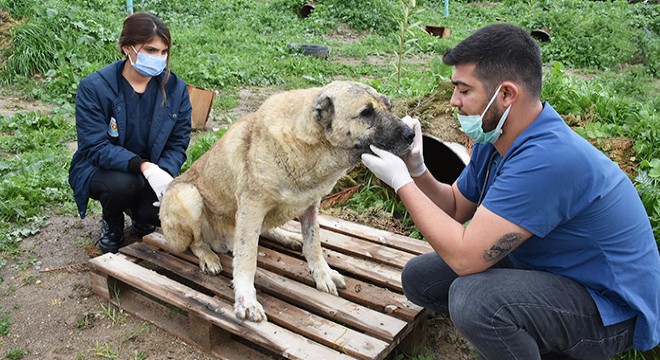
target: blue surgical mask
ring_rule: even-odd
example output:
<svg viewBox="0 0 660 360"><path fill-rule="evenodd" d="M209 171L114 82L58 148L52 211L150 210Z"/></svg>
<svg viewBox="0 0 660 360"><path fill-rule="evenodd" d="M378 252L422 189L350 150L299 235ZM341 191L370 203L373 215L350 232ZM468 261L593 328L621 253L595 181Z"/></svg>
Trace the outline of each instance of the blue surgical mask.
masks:
<svg viewBox="0 0 660 360"><path fill-rule="evenodd" d="M500 85L486 107L481 115L465 115L457 114L458 119L462 130L477 143L485 144L486 143L495 143L499 138L502 132L502 127L506 119L511 108L511 105L507 108L501 117L495 129L488 132L483 132L483 117L498 95L501 85Z"/></svg>
<svg viewBox="0 0 660 360"><path fill-rule="evenodd" d="M167 63L167 55L159 56L147 54L145 53L137 52L132 45L133 50L137 53L137 59L134 63L129 55L128 57L131 64L136 71L142 75L146 77L152 77L160 75L166 67Z"/></svg>

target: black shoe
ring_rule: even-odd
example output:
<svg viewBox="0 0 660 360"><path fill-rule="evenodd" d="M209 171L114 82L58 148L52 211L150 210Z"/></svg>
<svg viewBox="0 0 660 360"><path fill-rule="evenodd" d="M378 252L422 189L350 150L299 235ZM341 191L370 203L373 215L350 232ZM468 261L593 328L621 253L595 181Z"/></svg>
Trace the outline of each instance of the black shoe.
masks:
<svg viewBox="0 0 660 360"><path fill-rule="evenodd" d="M138 237L143 237L155 231L156 230L156 226L149 224L140 223L133 220L131 230L132 234Z"/></svg>
<svg viewBox="0 0 660 360"><path fill-rule="evenodd" d="M102 253L109 253L107 252L116 253L119 249L123 241L124 224L123 219L123 213L121 220L109 220L103 219L102 221L101 234L97 244Z"/></svg>

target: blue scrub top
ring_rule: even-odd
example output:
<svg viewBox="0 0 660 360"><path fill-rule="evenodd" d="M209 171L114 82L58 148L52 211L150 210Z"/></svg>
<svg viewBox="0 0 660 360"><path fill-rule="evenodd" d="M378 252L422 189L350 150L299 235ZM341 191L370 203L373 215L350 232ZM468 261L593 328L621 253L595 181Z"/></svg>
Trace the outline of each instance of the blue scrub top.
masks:
<svg viewBox="0 0 660 360"><path fill-rule="evenodd" d="M142 158L147 160L149 156L147 143L150 133L156 98L158 91L157 82L154 78L149 81L144 92L140 93L135 92L129 82L120 74L119 82L124 96L127 120L126 138L125 147Z"/></svg>

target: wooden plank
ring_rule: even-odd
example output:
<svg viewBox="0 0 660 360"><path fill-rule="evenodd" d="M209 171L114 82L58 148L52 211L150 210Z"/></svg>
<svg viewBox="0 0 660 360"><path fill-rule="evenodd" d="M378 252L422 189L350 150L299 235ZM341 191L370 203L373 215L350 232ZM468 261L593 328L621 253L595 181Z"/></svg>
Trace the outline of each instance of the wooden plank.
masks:
<svg viewBox="0 0 660 360"><path fill-rule="evenodd" d="M322 228L328 229L351 236L359 237L376 243L388 246L417 255L434 251L432 247L427 242L410 238L405 236L355 223L326 215L319 214L319 223Z"/></svg>
<svg viewBox="0 0 660 360"><path fill-rule="evenodd" d="M260 293L259 298L268 316L268 320L297 332L320 343L361 359L380 359L388 355L385 351L390 345L385 342L371 337L296 307L268 294ZM212 276L204 274L200 271L198 265L187 262L144 243L136 243L121 249L126 253L154 264L208 289L223 299L230 302L234 301L234 293L229 280L223 276Z"/></svg>
<svg viewBox="0 0 660 360"><path fill-rule="evenodd" d="M262 286L263 290L278 294L282 298L289 302L326 317L331 318L388 341L393 341L407 324L403 321L336 296L321 292L312 287L304 285L282 276L259 269L257 271L254 284Z"/></svg>
<svg viewBox="0 0 660 360"><path fill-rule="evenodd" d="M411 321L418 315L422 308L408 301L404 295L369 283L349 276L345 276L346 285L346 289L339 289L340 296L360 304L391 315L406 321ZM310 273L306 261L297 258L260 245L259 252L258 263L260 267L266 269L311 286L315 286L314 280Z"/></svg>
<svg viewBox="0 0 660 360"><path fill-rule="evenodd" d="M394 292L390 290L349 276L345 276L347 289L339 289L339 293L342 297L409 322L417 317L422 308L410 302L401 292ZM269 244L275 247L279 246L283 252L279 252L275 250L261 246L259 247L258 266L311 286L315 286L315 282L309 272L306 261L303 260L299 251L284 248L279 244ZM153 233L144 237L143 241L160 248L164 248L165 238L161 233ZM190 251L177 255L197 265L197 259ZM366 273L360 271L360 275L367 277L374 272ZM382 279L380 283L387 283L388 279ZM263 237L262 240L269 241Z"/></svg>
<svg viewBox="0 0 660 360"><path fill-rule="evenodd" d="M109 294L109 286L119 286L118 297L105 298L106 300L130 314L169 332L189 344L209 352L220 359L233 360L273 360L271 357L232 339L224 338L222 342L213 342L210 338L208 342L210 349L197 341L190 336L190 332L194 331L189 324L188 318L180 313L174 312L162 304L143 295L126 284L121 283L115 279L110 278L106 283L106 289L105 293ZM89 272L94 277L108 279L108 275ZM220 331L216 325L215 330Z"/></svg>
<svg viewBox="0 0 660 360"><path fill-rule="evenodd" d="M111 298L109 292L108 279L107 275L91 272L90 276L92 291L97 295L106 300L110 300Z"/></svg>
<svg viewBox="0 0 660 360"><path fill-rule="evenodd" d="M204 319L193 312L188 314L188 334L191 340L200 345L203 350L210 352L215 345L228 346L232 345L227 343L230 342L231 334L204 320Z"/></svg>
<svg viewBox="0 0 660 360"><path fill-rule="evenodd" d="M188 317L173 311L165 306L135 291L131 287L127 286L121 289L121 296L119 301L112 301L116 306L137 317L171 333L185 342L202 350L208 352L221 359L234 360L248 359L253 360L272 360L272 357L257 350L230 338L230 334L196 316L192 312L188 313ZM213 333L211 338L201 339L200 325L204 325L206 329Z"/></svg>
<svg viewBox="0 0 660 360"><path fill-rule="evenodd" d="M146 293L159 298L186 311L195 313L201 318L267 349L292 359L309 359L313 358L334 359L351 359L348 356L314 342L283 328L269 322L256 323L239 321L234 315L232 306L217 299L193 290L153 271L127 261L116 255L109 253L90 260L91 264L97 269L131 286L138 287Z"/></svg>
<svg viewBox="0 0 660 360"><path fill-rule="evenodd" d="M322 246L345 254L355 255L362 258L371 259L375 261L402 269L408 261L416 256L408 252L385 246L353 236L347 235L322 228L320 231L320 237ZM281 228L301 234L300 223L296 221L289 221ZM263 236L269 238L268 234Z"/></svg>
<svg viewBox="0 0 660 360"><path fill-rule="evenodd" d="M421 316L409 325L407 332L402 338L400 342L396 347L397 350L406 353L415 353L419 348L419 344L423 344L426 342L428 335L428 316L431 311L426 309L421 312Z"/></svg>
<svg viewBox="0 0 660 360"><path fill-rule="evenodd" d="M327 262L330 266L371 282L375 284L387 287L398 292L403 293L400 277L400 269L363 259L357 258L324 248L321 249ZM282 252L296 256L301 252L284 247L281 243L276 243L262 237L267 240L263 243Z"/></svg>
<svg viewBox="0 0 660 360"><path fill-rule="evenodd" d="M403 292L400 276L400 272L395 269L383 265L352 257L327 249L323 249L324 256L328 264L333 267L348 272L350 272L361 278L367 279L378 285L384 286L399 292Z"/></svg>
<svg viewBox="0 0 660 360"><path fill-rule="evenodd" d="M328 318L334 319L382 339L392 341L401 330L406 326L406 322L333 295L319 291L314 288L299 283L285 277L257 267L255 278L255 287L273 294L309 311ZM152 233L142 239L161 248L166 240L161 233ZM222 265L224 274L231 275L232 269L232 258L225 254L218 254ZM197 258L189 252L179 255L196 264L198 263Z"/></svg>

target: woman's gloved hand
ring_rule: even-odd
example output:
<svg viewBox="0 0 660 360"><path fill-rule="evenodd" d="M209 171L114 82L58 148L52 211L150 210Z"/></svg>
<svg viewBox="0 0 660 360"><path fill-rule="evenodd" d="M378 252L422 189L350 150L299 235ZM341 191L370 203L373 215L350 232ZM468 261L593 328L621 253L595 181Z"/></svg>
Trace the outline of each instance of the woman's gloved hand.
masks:
<svg viewBox="0 0 660 360"><path fill-rule="evenodd" d="M170 174L163 170L156 164L153 164L146 169L145 169L143 173L149 184L154 191L158 199L158 202L160 202L163 195L170 183L172 182L173 178Z"/></svg>

